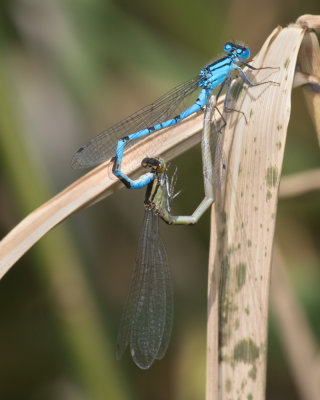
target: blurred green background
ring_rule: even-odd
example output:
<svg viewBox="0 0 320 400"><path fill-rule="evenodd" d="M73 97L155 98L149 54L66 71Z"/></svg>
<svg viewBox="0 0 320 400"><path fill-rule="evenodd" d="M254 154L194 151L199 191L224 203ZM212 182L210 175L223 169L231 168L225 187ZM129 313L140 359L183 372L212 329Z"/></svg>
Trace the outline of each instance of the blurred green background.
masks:
<svg viewBox="0 0 320 400"><path fill-rule="evenodd" d="M239 40L248 44L253 56L276 26L289 24L305 13L320 14L319 0L292 1L228 0L223 2L202 0L197 1L61 0L4 0L0 4L0 228L2 237L26 215L80 176L81 172L71 170L70 161L75 150L94 135L153 100L177 84L195 75L204 64L222 51L223 44L228 40ZM121 190L97 205L79 213L53 230L27 253L1 281L0 304L0 399L10 400L159 399L204 399L205 381L206 301L207 282L206 278L209 234L209 213L194 227L175 227L161 226L173 274L175 298L175 317L172 339L166 357L146 371L139 371L127 354L121 361L115 361L115 341L143 215L144 191ZM285 253L295 291L302 303L316 337L320 337L319 307L320 261L320 192L279 202L276 239ZM319 149L314 130L306 110L301 88L294 92L283 174L287 174L319 166ZM299 398L291 373L277 335L277 328L271 317L267 386L267 399ZM173 161L179 168L179 186L184 188L175 205L178 213L190 213L202 197L200 149L193 149Z"/></svg>

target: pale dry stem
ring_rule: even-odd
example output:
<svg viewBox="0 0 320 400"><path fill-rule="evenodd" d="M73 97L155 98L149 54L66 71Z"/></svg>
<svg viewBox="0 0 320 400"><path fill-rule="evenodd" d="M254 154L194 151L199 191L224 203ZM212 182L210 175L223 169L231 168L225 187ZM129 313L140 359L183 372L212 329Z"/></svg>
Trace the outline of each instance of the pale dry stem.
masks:
<svg viewBox="0 0 320 400"><path fill-rule="evenodd" d="M216 210L218 217L218 252L219 256L215 268L224 265L221 272L224 283L224 299L219 306L219 315L224 317L219 322L219 376L218 399L248 398L265 399L266 355L268 303L271 259L280 180L287 132L291 109L291 92L294 85L311 84L318 85L318 76L314 70L306 71L302 68L294 83L298 55L306 30L297 24L286 28L278 28L270 35L253 64L257 67L266 66L279 67L279 71L264 70L253 74L257 81L271 80L279 83L279 86L271 84L243 90L234 108L243 111L249 120L247 125L234 112L227 122L225 151L228 155L228 175L223 197L216 196ZM207 382L207 399L217 399L215 387ZM216 330L216 324L208 327L208 337L215 337L209 329ZM219 218L227 224L219 226Z"/></svg>

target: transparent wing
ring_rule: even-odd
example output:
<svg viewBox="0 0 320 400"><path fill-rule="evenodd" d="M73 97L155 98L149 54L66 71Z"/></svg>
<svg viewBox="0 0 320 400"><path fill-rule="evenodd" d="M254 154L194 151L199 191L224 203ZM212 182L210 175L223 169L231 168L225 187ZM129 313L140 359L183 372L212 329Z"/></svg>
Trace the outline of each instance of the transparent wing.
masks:
<svg viewBox="0 0 320 400"><path fill-rule="evenodd" d="M173 295L171 278L169 270L167 257L164 246L159 236L159 218L150 210L146 210L138 245L137 255L132 273L129 291L121 320L117 341L117 360L121 357L130 341L130 351L136 365L142 369L150 368L155 359L163 357L167 349L171 334L173 317Z"/></svg>
<svg viewBox="0 0 320 400"><path fill-rule="evenodd" d="M202 146L209 146L209 149L205 148L202 149L203 167L203 171L204 179L209 179L213 180L213 187L218 190L222 185L225 180L226 174L226 157L223 151L223 147L225 128L225 121L219 110L215 106L215 109L212 120L211 125L210 139L209 143L203 143ZM207 161L206 153L210 153L210 159L211 160ZM215 119L221 115L221 119L219 122Z"/></svg>
<svg viewBox="0 0 320 400"><path fill-rule="evenodd" d="M214 188L216 189L220 189L225 180L226 176L226 167L227 169L226 161L226 157L223 151L223 146L225 129L224 128L225 122L223 119L218 126L216 122L217 121L213 121L212 128L212 147L211 145L212 153L213 166L212 164L213 171L212 172Z"/></svg>
<svg viewBox="0 0 320 400"><path fill-rule="evenodd" d="M165 248L159 235L158 259L161 260L163 278L164 282L165 290L165 304L166 308L165 312L164 329L161 343L156 358L159 360L163 358L166 353L170 340L172 331L174 310L173 303L173 290L171 274Z"/></svg>
<svg viewBox="0 0 320 400"><path fill-rule="evenodd" d="M153 103L145 107L96 136L83 146L79 148L73 157L72 164L72 168L84 168L94 166L107 160L115 155L117 141L123 137L167 120L179 114L179 108L186 97L190 96L198 88L199 76L193 79L179 85L161 97Z"/></svg>

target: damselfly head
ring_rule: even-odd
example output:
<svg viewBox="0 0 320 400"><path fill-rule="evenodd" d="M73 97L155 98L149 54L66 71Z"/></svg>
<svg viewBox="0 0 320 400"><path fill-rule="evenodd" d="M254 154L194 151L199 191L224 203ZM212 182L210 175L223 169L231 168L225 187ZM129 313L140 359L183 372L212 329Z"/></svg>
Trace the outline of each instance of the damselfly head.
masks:
<svg viewBox="0 0 320 400"><path fill-rule="evenodd" d="M246 59L249 58L250 52L248 48L248 47L240 45L241 44L236 44L232 42L227 42L224 46L224 51L228 54L234 54L238 57L242 59Z"/></svg>
<svg viewBox="0 0 320 400"><path fill-rule="evenodd" d="M164 172L166 168L166 164L164 160L158 157L154 157L156 158L144 158L141 163L141 166L145 168L151 168L152 171L156 173L160 173Z"/></svg>

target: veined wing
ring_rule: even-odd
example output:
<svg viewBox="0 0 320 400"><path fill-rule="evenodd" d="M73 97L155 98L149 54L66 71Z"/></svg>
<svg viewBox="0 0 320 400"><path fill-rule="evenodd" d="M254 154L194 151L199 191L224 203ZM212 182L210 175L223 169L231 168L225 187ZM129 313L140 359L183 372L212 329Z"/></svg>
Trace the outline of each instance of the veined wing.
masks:
<svg viewBox="0 0 320 400"><path fill-rule="evenodd" d="M155 256L156 268L160 268L158 274L161 275L160 279L162 280L164 287L165 303L164 328L161 343L155 359L159 360L163 358L166 353L168 346L170 341L173 323L174 308L173 303L173 288L171 275L170 268L166 251L163 242L159 234L158 242L155 245L154 252ZM157 219L157 224L159 221L159 216L153 216ZM162 318L159 314L158 319Z"/></svg>
<svg viewBox="0 0 320 400"><path fill-rule="evenodd" d="M138 245L138 249L125 307L122 316L117 341L117 360L121 357L130 341L130 351L134 361L141 369L148 369L155 360L163 357L168 346L172 327L173 311L173 297L167 257L164 246L159 236L159 217L151 210L146 210Z"/></svg>
<svg viewBox="0 0 320 400"><path fill-rule="evenodd" d="M198 85L199 77L197 77L179 85L161 97L153 103L145 107L96 136L83 146L79 148L73 157L72 164L72 168L83 168L95 166L109 159L115 155L116 145L118 140L128 135L153 126L156 124L161 123L179 114L178 109L184 99L192 94L197 89L199 89Z"/></svg>

